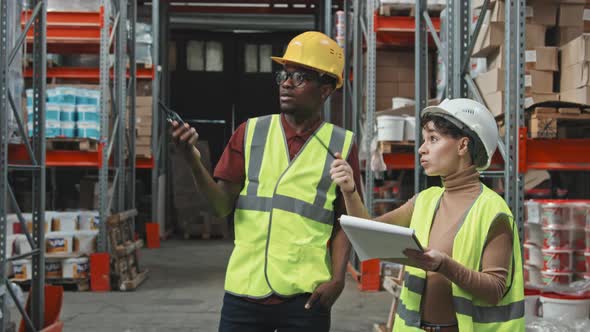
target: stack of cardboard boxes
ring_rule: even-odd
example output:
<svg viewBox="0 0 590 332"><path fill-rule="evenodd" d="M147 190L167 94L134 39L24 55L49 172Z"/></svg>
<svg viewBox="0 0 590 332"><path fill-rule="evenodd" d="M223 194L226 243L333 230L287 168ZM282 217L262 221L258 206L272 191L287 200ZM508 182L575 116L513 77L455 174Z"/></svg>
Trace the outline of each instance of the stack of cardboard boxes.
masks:
<svg viewBox="0 0 590 332"><path fill-rule="evenodd" d="M561 75L560 84L562 100L563 101L585 104L590 104L590 82L589 78L590 60L590 34L584 34L566 44L562 47L561 60Z"/></svg>
<svg viewBox="0 0 590 332"><path fill-rule="evenodd" d="M401 97L413 99L415 93L414 58L414 54L413 50L403 51L377 51L376 60L376 110L392 109L392 99L395 97Z"/></svg>
<svg viewBox="0 0 590 332"><path fill-rule="evenodd" d="M546 43L547 31L555 26L558 19L558 8L562 7L556 2L544 0L528 0L526 9L525 62L525 107L544 101L559 100L554 84L554 73L558 71L557 62L558 47L550 46ZM488 64L488 72L481 74L475 79L485 102L495 117L503 114L504 79L505 69L504 41L505 3L499 0L491 3L474 48L474 57L486 57ZM479 16L484 1L473 0L474 16Z"/></svg>
<svg viewBox="0 0 590 332"><path fill-rule="evenodd" d="M138 96L136 99L136 146L135 148L137 157L147 158L151 158L152 118L152 96Z"/></svg>
<svg viewBox="0 0 590 332"><path fill-rule="evenodd" d="M135 148L137 157L144 158L151 158L152 154L151 144L152 130L152 104L151 81L146 82L138 82L136 92L136 146Z"/></svg>

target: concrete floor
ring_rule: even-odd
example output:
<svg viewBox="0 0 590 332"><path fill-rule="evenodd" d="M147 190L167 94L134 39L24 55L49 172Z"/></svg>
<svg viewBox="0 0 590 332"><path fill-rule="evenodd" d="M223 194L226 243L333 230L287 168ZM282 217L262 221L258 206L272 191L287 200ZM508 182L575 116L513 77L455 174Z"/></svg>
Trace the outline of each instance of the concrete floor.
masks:
<svg viewBox="0 0 590 332"><path fill-rule="evenodd" d="M140 261L144 267L150 270L148 279L137 291L125 293L118 292L100 293L70 291L65 293L62 315L66 331L198 331L213 332L217 330L223 294L224 275L227 262L233 246L233 242L217 240L192 240L186 241L171 240L162 242L162 248L153 250L144 249L141 254ZM332 312L332 332L360 332L371 331L374 322L385 322L392 299L388 292L367 293L359 292L352 278L348 276L346 287L342 295L336 303Z"/></svg>

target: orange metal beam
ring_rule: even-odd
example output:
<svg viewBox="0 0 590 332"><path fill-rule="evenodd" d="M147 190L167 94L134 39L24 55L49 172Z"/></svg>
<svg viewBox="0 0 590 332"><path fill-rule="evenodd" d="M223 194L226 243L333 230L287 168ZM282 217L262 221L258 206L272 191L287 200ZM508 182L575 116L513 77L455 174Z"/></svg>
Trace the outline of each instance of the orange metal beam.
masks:
<svg viewBox="0 0 590 332"><path fill-rule="evenodd" d="M102 163L102 150L104 147L104 143L99 143L98 151L81 151L59 150L50 150L46 151L46 167L94 167L99 168ZM20 164L30 164L30 160L24 144L9 144L8 157L11 163ZM136 161L136 168L145 169L149 169L153 168L153 158L138 158Z"/></svg>
<svg viewBox="0 0 590 332"><path fill-rule="evenodd" d="M53 68L47 68L47 78L77 79L97 81L100 79L100 73L99 68L73 67L55 67ZM154 75L154 68L149 69L139 68L137 70L137 79L153 79ZM28 78L32 77L32 68L27 68L24 72L24 76ZM113 72L111 69L111 79L113 76ZM129 72L127 72L127 77L129 77Z"/></svg>
<svg viewBox="0 0 590 332"><path fill-rule="evenodd" d="M377 34L377 42L384 45L393 46L413 46L415 43L415 29L416 23L414 17L404 16L382 16L375 14L374 17L374 30ZM433 24L437 32L440 31L440 19L436 17L431 17ZM434 47L434 43L430 34L429 35L429 45Z"/></svg>
<svg viewBox="0 0 590 332"><path fill-rule="evenodd" d="M519 173L526 173L528 169L557 170L590 170L590 139L534 139L526 138L526 132L527 128L520 128L519 157ZM392 153L390 154L384 154L383 157L388 169L414 169L414 153ZM493 157L490 170L502 170L504 165L503 159L497 150Z"/></svg>
<svg viewBox="0 0 590 332"><path fill-rule="evenodd" d="M384 154L383 156L386 166L387 164L387 169L414 169L414 154L406 152L407 153L392 153Z"/></svg>

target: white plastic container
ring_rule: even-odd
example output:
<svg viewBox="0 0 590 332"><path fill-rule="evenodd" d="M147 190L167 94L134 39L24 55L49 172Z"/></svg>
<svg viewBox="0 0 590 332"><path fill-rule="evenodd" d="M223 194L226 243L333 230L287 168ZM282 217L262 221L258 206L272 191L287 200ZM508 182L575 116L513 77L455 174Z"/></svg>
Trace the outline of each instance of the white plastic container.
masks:
<svg viewBox="0 0 590 332"><path fill-rule="evenodd" d="M542 227L543 235L544 236L543 247L545 249L573 249L572 236L573 238L572 232L573 230L564 226L554 225Z"/></svg>
<svg viewBox="0 0 590 332"><path fill-rule="evenodd" d="M69 232L51 232L46 234L45 242L46 244L46 252L49 254L72 253L73 247L73 233Z"/></svg>
<svg viewBox="0 0 590 332"><path fill-rule="evenodd" d="M415 100L407 98L399 97L393 97L392 100L392 108L395 109L407 106L414 106L415 104Z"/></svg>
<svg viewBox="0 0 590 332"><path fill-rule="evenodd" d="M45 274L46 278L53 279L59 279L61 278L63 274L62 261L60 260L47 260L45 263Z"/></svg>
<svg viewBox="0 0 590 332"><path fill-rule="evenodd" d="M84 257L79 258L75 258L65 259L63 262L63 278L72 279L78 279L87 278L89 275L89 263L88 258Z"/></svg>
<svg viewBox="0 0 590 332"><path fill-rule="evenodd" d="M32 264L30 260L26 259L20 259L22 260L18 260L12 261L13 273L13 275L14 279L19 280L30 280L32 277Z"/></svg>
<svg viewBox="0 0 590 332"><path fill-rule="evenodd" d="M78 231L74 233L74 252L82 254L88 254L96 252L96 239L98 234L98 230L90 230L88 231Z"/></svg>
<svg viewBox="0 0 590 332"><path fill-rule="evenodd" d="M534 224L538 224L541 222L540 219L540 206L539 202L532 200L528 200L524 202L525 210L525 220L527 223Z"/></svg>
<svg viewBox="0 0 590 332"><path fill-rule="evenodd" d="M404 136L404 117L398 116L387 115L377 116L378 138L379 141L402 141Z"/></svg>
<svg viewBox="0 0 590 332"><path fill-rule="evenodd" d="M541 221L544 226L565 226L568 222L567 218L563 218L565 204L558 203L552 202L544 203L540 204L541 210Z"/></svg>
<svg viewBox="0 0 590 332"><path fill-rule="evenodd" d="M542 269L546 271L563 272L572 272L574 263L574 250L568 249L542 249L544 264Z"/></svg>
<svg viewBox="0 0 590 332"><path fill-rule="evenodd" d="M78 220L79 212L60 212L55 215L53 219L51 231L55 232L73 232L78 230Z"/></svg>
<svg viewBox="0 0 590 332"><path fill-rule="evenodd" d="M590 204L583 202L574 202L566 204L569 208L569 221L574 227L579 228L584 228L586 225L586 220L589 213L590 215Z"/></svg>
<svg viewBox="0 0 590 332"><path fill-rule="evenodd" d="M79 230L94 230L98 229L98 220L99 212L97 211L80 211L79 214Z"/></svg>
<svg viewBox="0 0 590 332"><path fill-rule="evenodd" d="M525 264L524 267L524 274L525 284L533 286L543 286L543 280L542 276L541 271L539 268Z"/></svg>
<svg viewBox="0 0 590 332"><path fill-rule="evenodd" d="M543 254L540 248L535 245L531 244L526 244L525 242L524 246L524 250L525 264L526 264L539 268L543 268Z"/></svg>
<svg viewBox="0 0 590 332"><path fill-rule="evenodd" d="M408 117L404 117L405 122L404 125L404 140L409 141L415 141L415 117L407 116Z"/></svg>
<svg viewBox="0 0 590 332"><path fill-rule="evenodd" d="M558 285L565 286L569 285L573 280L574 272L559 272L545 271L541 271L542 276L543 280L543 284L546 286L554 286Z"/></svg>
<svg viewBox="0 0 590 332"><path fill-rule="evenodd" d="M590 308L590 298L586 298L577 296L570 296L551 293L541 294L539 301L542 305L542 317L546 319L569 320L588 319Z"/></svg>
<svg viewBox="0 0 590 332"><path fill-rule="evenodd" d="M540 224L525 223L524 225L525 237L525 243L528 243L536 245L540 247L542 247L543 246L544 234Z"/></svg>
<svg viewBox="0 0 590 332"><path fill-rule="evenodd" d="M20 254L20 255L28 253L32 251L32 249L25 235L23 234L16 234L14 255L15 254Z"/></svg>

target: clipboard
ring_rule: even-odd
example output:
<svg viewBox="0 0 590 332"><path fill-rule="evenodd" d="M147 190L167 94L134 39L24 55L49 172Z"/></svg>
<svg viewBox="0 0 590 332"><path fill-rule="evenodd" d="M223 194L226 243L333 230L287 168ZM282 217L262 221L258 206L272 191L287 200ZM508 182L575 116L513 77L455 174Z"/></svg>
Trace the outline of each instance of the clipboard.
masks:
<svg viewBox="0 0 590 332"><path fill-rule="evenodd" d="M340 223L344 231L347 235L355 251L361 261L375 258L403 262L408 258L402 253L406 249L411 249L423 252L424 248L416 237L415 230L410 228L387 224L367 219L345 215L340 216Z"/></svg>

